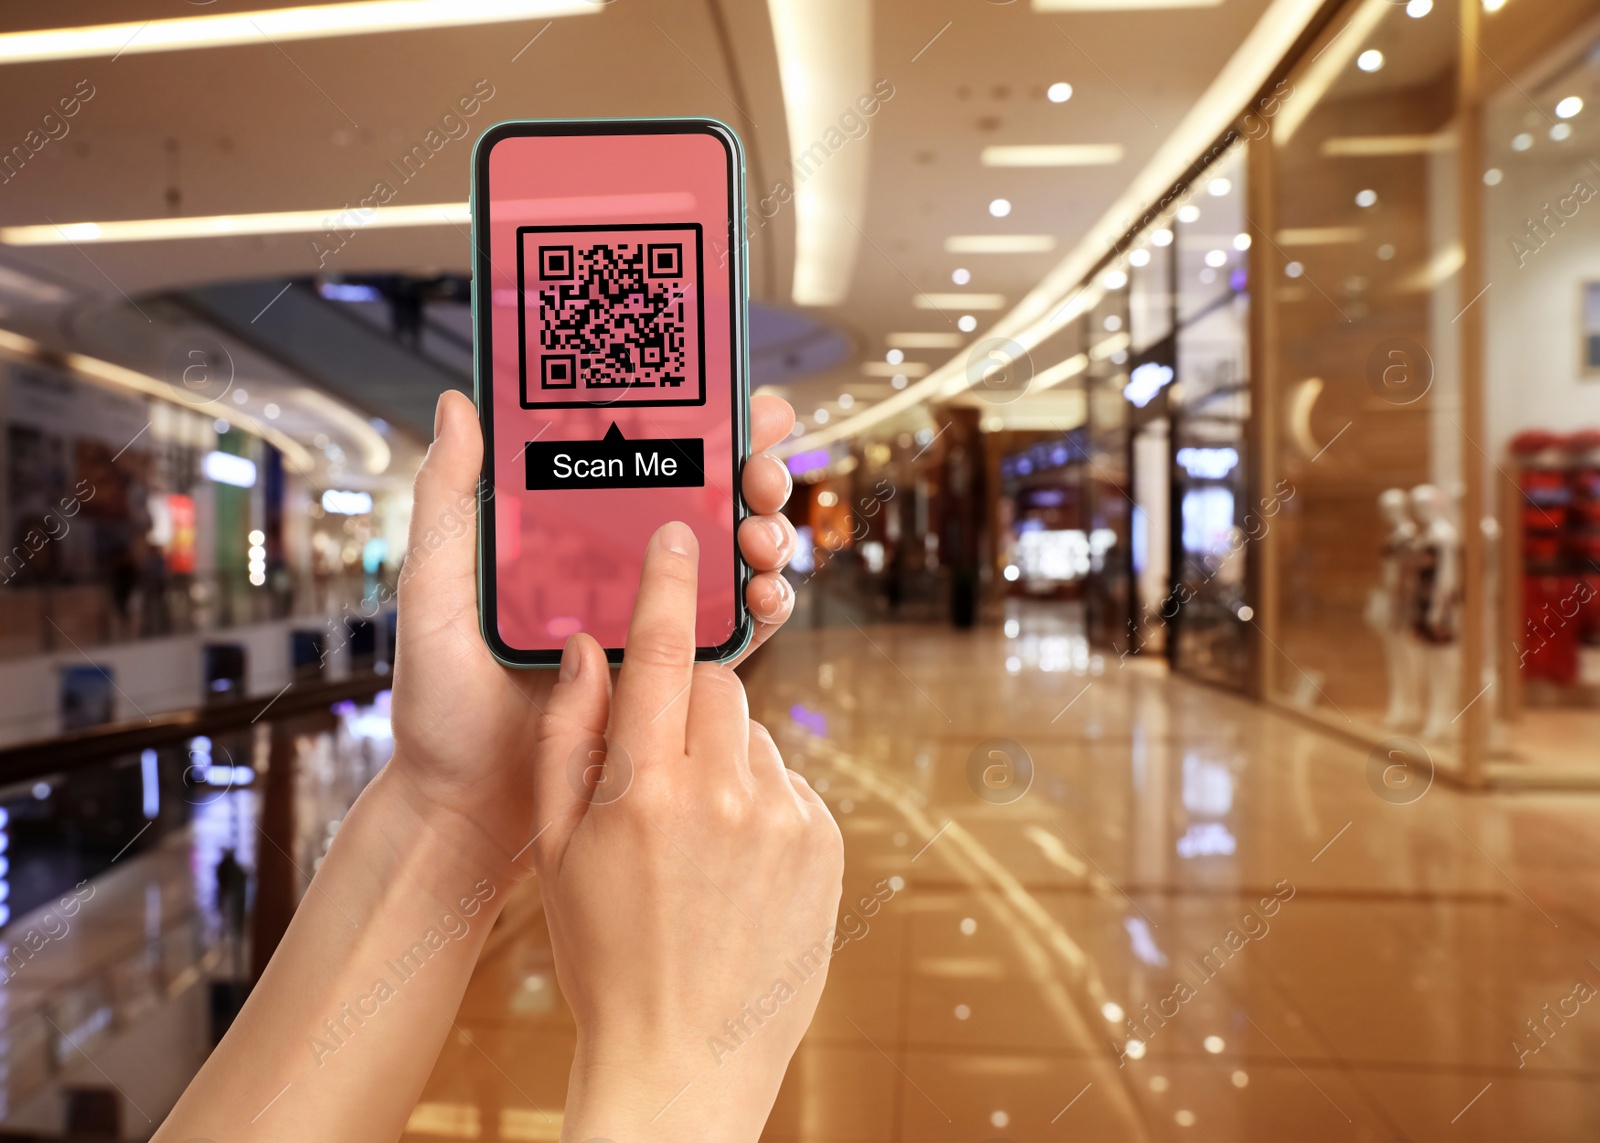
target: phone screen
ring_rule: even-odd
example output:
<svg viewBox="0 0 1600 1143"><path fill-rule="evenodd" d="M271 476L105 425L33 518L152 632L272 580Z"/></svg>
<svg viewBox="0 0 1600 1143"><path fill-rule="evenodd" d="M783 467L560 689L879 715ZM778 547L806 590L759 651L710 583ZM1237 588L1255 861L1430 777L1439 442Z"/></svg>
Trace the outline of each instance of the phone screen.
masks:
<svg viewBox="0 0 1600 1143"><path fill-rule="evenodd" d="M750 628L734 531L742 514L737 483L746 448L742 168L737 137L720 123L703 120L501 123L484 134L475 157L473 192L478 401L485 435L485 479L480 502L480 579L484 635L500 659L523 666L555 663L568 636L585 631L620 660L648 538L661 524L676 519L690 525L699 541L698 658L723 659L743 646Z"/></svg>

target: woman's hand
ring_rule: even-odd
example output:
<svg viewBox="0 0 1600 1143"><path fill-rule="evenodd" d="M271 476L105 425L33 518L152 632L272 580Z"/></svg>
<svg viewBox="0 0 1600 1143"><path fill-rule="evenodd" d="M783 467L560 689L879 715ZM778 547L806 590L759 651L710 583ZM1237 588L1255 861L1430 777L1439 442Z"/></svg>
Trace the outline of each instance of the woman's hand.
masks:
<svg viewBox="0 0 1600 1143"><path fill-rule="evenodd" d="M590 636L572 636L538 730L536 780L540 810L550 821L532 847L553 944L558 980L577 1021L578 1039L563 1138L706 1142L757 1140L790 1059L816 1010L831 953L843 871L842 837L821 799L784 764L766 728L749 719L744 687L731 669L693 662L698 547L690 529L675 522L660 529L650 543L614 698L604 652Z"/></svg>
<svg viewBox="0 0 1600 1143"><path fill-rule="evenodd" d="M507 669L496 662L481 638L477 610L475 525L483 445L473 402L460 393L445 392L438 403L434 441L417 476L409 548L400 578L400 615L393 709L396 749L389 779L405 792L421 816L447 834L456 834L503 867L492 871L514 880L526 874L528 861L512 862L539 828L530 769L538 723L555 684L554 671ZM792 408L779 398L757 397L751 407L753 454L745 466L741 488L754 516L741 523L738 540L745 559L756 570L745 596L756 622L752 650L780 627L792 611L793 590L780 574L797 544L794 529L779 513L792 487L786 465L764 451L787 436L794 421Z"/></svg>

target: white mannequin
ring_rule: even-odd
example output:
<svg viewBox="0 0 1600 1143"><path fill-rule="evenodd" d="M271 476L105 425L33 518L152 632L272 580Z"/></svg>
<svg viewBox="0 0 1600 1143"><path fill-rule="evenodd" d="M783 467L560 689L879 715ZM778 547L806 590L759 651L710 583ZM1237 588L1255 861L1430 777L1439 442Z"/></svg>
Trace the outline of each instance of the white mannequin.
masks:
<svg viewBox="0 0 1600 1143"><path fill-rule="evenodd" d="M1416 544L1417 561L1416 600L1414 608L1414 629L1421 648L1426 717L1421 736L1426 740L1446 737L1460 711L1460 650L1457 642L1460 612L1460 535L1451 518L1451 506L1447 494L1432 484L1422 484L1411 490L1411 508L1421 527Z"/></svg>
<svg viewBox="0 0 1600 1143"><path fill-rule="evenodd" d="M1420 699L1421 648L1409 629L1408 617L1416 591L1414 571L1419 530L1410 513L1410 498L1402 488L1389 488L1379 495L1378 506L1389 530L1382 552L1380 585L1371 592L1366 619L1382 642L1387 667L1389 703L1384 722L1390 728L1412 727L1421 722Z"/></svg>

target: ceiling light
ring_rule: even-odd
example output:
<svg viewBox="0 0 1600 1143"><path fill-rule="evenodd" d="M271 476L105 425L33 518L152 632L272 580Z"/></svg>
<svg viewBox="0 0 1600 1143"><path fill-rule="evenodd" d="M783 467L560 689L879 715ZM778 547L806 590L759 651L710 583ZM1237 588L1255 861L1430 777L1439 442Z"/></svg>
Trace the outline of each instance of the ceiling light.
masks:
<svg viewBox="0 0 1600 1143"><path fill-rule="evenodd" d="M826 424L830 418L828 410L824 408L818 408L813 415L813 421L818 424Z"/></svg>
<svg viewBox="0 0 1600 1143"><path fill-rule="evenodd" d="M1225 251L1218 249L1207 252L1204 259L1207 266L1214 268L1219 268L1227 264L1228 260L1228 256Z"/></svg>
<svg viewBox="0 0 1600 1143"><path fill-rule="evenodd" d="M1049 235L969 235L948 237L945 241L945 250L950 253L981 254L1005 254L1046 253L1055 249L1056 239Z"/></svg>
<svg viewBox="0 0 1600 1143"><path fill-rule="evenodd" d="M1563 119L1569 119L1574 117L1582 111L1584 103L1581 97L1574 95L1565 98L1558 102L1554 109L1557 116Z"/></svg>
<svg viewBox="0 0 1600 1143"><path fill-rule="evenodd" d="M0 243L22 246L43 246L95 242L126 242L291 233L321 233L340 221L341 210L329 210L146 219L4 227L0 229ZM392 205L375 208L363 228L383 228L446 225L471 225L468 203L440 203L436 204Z"/></svg>
<svg viewBox="0 0 1600 1143"><path fill-rule="evenodd" d="M1531 133L1523 132L1515 136L1511 141L1511 146L1514 151L1523 152L1529 150L1533 145L1534 139ZM3 235L4 231L0 231L0 235Z"/></svg>
<svg viewBox="0 0 1600 1143"><path fill-rule="evenodd" d="M893 376L891 380L892 387L897 390L902 390L908 385L908 379L905 374L901 373Z"/></svg>
<svg viewBox="0 0 1600 1143"><path fill-rule="evenodd" d="M1160 228L1152 232L1151 238L1152 244L1157 247L1167 247L1173 242L1173 232L1167 228Z"/></svg>
<svg viewBox="0 0 1600 1143"><path fill-rule="evenodd" d="M1573 133L1573 128L1570 123L1562 122L1554 125L1550 128L1549 137L1554 141L1560 142L1570 138Z"/></svg>
<svg viewBox="0 0 1600 1143"><path fill-rule="evenodd" d="M1223 0L1033 0L1033 10L1039 12L1133 11L1217 7Z"/></svg>
<svg viewBox="0 0 1600 1143"><path fill-rule="evenodd" d="M1121 144L1039 144L1035 145L997 145L984 147L980 156L982 165L992 167L1067 167L1111 165L1120 162L1125 155Z"/></svg>
<svg viewBox="0 0 1600 1143"><path fill-rule="evenodd" d="M1230 193L1232 189L1231 181L1226 178L1218 178L1211 180L1208 186L1208 190L1211 196L1216 197L1223 197Z"/></svg>
<svg viewBox="0 0 1600 1143"><path fill-rule="evenodd" d="M1107 316L1103 322L1104 329L1111 332L1115 332L1120 330L1122 325L1122 318L1118 315L1113 314Z"/></svg>
<svg viewBox="0 0 1600 1143"><path fill-rule="evenodd" d="M840 108L851 108L860 93L871 88L871 8L866 4L818 3L814 0L766 0L774 35L789 140L821 140L838 137ZM836 150L795 185L795 255L791 294L797 306L842 304L851 284L862 234L856 227L841 225L839 220L863 217L866 208L871 147L866 138Z"/></svg>
<svg viewBox="0 0 1600 1143"><path fill-rule="evenodd" d="M1232 244L1235 250L1243 252L1249 250L1252 244L1252 237L1247 233L1240 233L1235 236Z"/></svg>
<svg viewBox="0 0 1600 1143"><path fill-rule="evenodd" d="M1336 136L1325 139L1320 146L1321 155L1328 157L1372 157L1440 153L1454 150L1455 139L1450 133L1364 136Z"/></svg>
<svg viewBox="0 0 1600 1143"><path fill-rule="evenodd" d="M1120 270L1114 269L1106 272L1102 277L1102 283L1107 289L1114 290L1122 289L1127 285L1128 279L1127 274Z"/></svg>
<svg viewBox="0 0 1600 1143"><path fill-rule="evenodd" d="M975 316L969 314L961 316L958 320L957 325L960 330L964 332L971 332L975 330L977 326L977 320Z"/></svg>
<svg viewBox="0 0 1600 1143"><path fill-rule="evenodd" d="M1010 201L1004 198L997 198L990 203L988 208L989 212L993 217L1000 218L1006 217L1011 213L1012 207Z"/></svg>
<svg viewBox="0 0 1600 1143"><path fill-rule="evenodd" d="M1433 10L1434 0L1409 0L1406 9L1406 14L1413 18L1421 18L1427 15Z"/></svg>
<svg viewBox="0 0 1600 1143"><path fill-rule="evenodd" d="M1182 223L1192 223L1198 220L1201 214L1200 209L1196 206L1192 204L1187 204L1177 211L1177 220Z"/></svg>
<svg viewBox="0 0 1600 1143"><path fill-rule="evenodd" d="M837 399L838 406L842 409L847 410L853 407L854 399L852 395L846 392L839 395Z"/></svg>
<svg viewBox="0 0 1600 1143"><path fill-rule="evenodd" d="M892 348L885 354L885 359L888 363L898 365L904 360L904 354L900 348Z"/></svg>
<svg viewBox="0 0 1600 1143"><path fill-rule="evenodd" d="M1282 228L1276 234L1276 243L1281 246L1302 245L1336 245L1357 243L1363 240L1366 232L1362 227L1306 227L1302 228Z"/></svg>
<svg viewBox="0 0 1600 1143"><path fill-rule="evenodd" d="M1129 253L1128 259L1131 266L1138 267L1143 267L1149 264L1152 257L1150 252L1145 249L1137 249Z"/></svg>
<svg viewBox="0 0 1600 1143"><path fill-rule="evenodd" d="M1496 12L1500 10L1505 6L1506 0L1483 0L1483 7L1486 12Z"/></svg>
<svg viewBox="0 0 1600 1143"><path fill-rule="evenodd" d="M1374 206L1378 200L1378 195L1373 189L1363 189L1357 193L1354 200L1357 205L1364 209Z"/></svg>
<svg viewBox="0 0 1600 1143"><path fill-rule="evenodd" d="M954 284L963 286L969 283L971 279L971 275L970 271L964 268L956 268L951 275L951 279Z"/></svg>
<svg viewBox="0 0 1600 1143"><path fill-rule="evenodd" d="M1072 84L1064 82L1058 82L1049 86L1046 93L1048 99L1054 103L1063 103L1071 99L1073 92Z"/></svg>
<svg viewBox="0 0 1600 1143"><path fill-rule="evenodd" d="M1287 277L1294 279L1301 277L1304 272L1303 264L1297 261L1291 261L1285 267L1285 273Z"/></svg>
<svg viewBox="0 0 1600 1143"><path fill-rule="evenodd" d="M1385 243L1377 249L1376 255L1380 261L1390 261L1395 257L1396 249L1392 244Z"/></svg>
<svg viewBox="0 0 1600 1143"><path fill-rule="evenodd" d="M269 419L277 419L281 412L280 407L275 403L269 402L264 407L263 411L265 416Z"/></svg>
<svg viewBox="0 0 1600 1143"><path fill-rule="evenodd" d="M913 298L913 307L920 309L961 309L985 311L996 311L1005 308L1006 300L1005 295L995 294L965 293L940 293L932 294L922 293Z"/></svg>
<svg viewBox="0 0 1600 1143"><path fill-rule="evenodd" d="M298 40L525 20L600 12L609 0L485 0L466 5L454 0L370 0L233 13L218 13L160 20L0 33L0 64L137 54L249 44L263 46Z"/></svg>
<svg viewBox="0 0 1600 1143"><path fill-rule="evenodd" d="M894 332L887 335L886 340L890 345L906 349L941 349L958 348L966 344L966 339L954 333L938 332Z"/></svg>
<svg viewBox="0 0 1600 1143"><path fill-rule="evenodd" d="M1386 61L1383 53L1376 49L1366 49L1357 58L1357 67L1364 72L1374 73L1382 69Z"/></svg>

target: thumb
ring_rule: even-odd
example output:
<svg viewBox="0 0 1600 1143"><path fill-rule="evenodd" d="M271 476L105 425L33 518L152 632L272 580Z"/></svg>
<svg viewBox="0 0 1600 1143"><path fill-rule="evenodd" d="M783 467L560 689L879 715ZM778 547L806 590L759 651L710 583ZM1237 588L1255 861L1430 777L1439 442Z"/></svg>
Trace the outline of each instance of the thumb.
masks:
<svg viewBox="0 0 1600 1143"><path fill-rule="evenodd" d="M478 488L483 456L482 436L471 399L454 390L443 392L437 405L434 440L415 479L413 512L406 555L400 575L400 591L407 621L400 626L403 639L409 629L420 635L430 634L445 625L476 614L476 525L478 509Z"/></svg>
<svg viewBox="0 0 1600 1143"><path fill-rule="evenodd" d="M577 634L568 639L562 655L558 679L545 706L536 734L535 792L540 831L532 853L532 863L541 874L558 867L572 835L592 803L613 801L625 794L632 780L632 767L620 751L609 751L605 736L611 697L610 669L604 651L591 635Z"/></svg>

